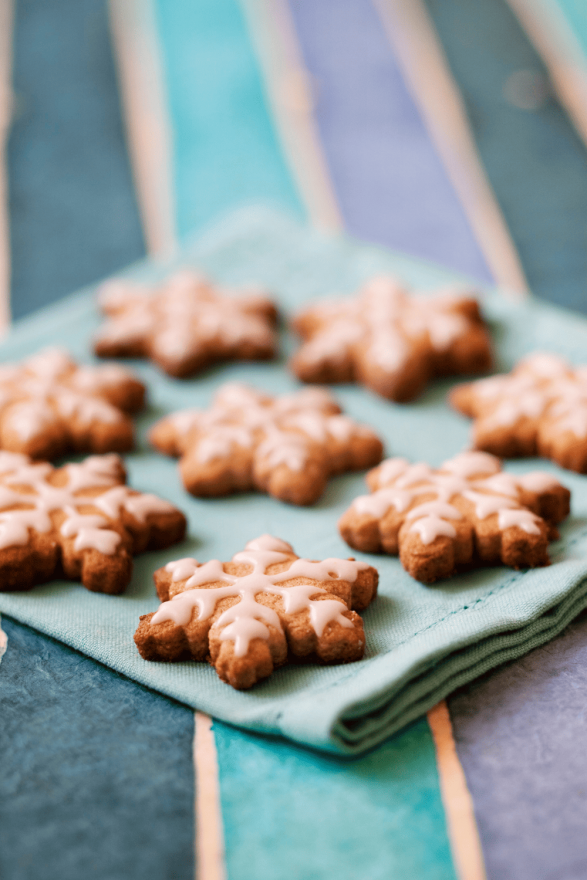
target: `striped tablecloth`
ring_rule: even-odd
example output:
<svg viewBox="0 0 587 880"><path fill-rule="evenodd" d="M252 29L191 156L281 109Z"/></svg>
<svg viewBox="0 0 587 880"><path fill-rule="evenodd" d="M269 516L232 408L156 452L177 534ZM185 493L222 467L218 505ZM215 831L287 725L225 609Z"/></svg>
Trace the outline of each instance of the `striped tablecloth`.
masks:
<svg viewBox="0 0 587 880"><path fill-rule="evenodd" d="M432 260L524 297L526 289L559 304L587 312L587 14L582 3L560 0L239 0L1 0L0 21L0 318L5 325L143 256L171 254L185 237L233 208L256 201L276 206L307 222ZM152 877L246 880L386 878L518 878L574 880L586 874L587 760L583 749L587 620L581 617L554 642L470 685L366 757L347 762L235 730L147 690L34 631L4 617L8 646L0 667L0 876L9 880Z"/></svg>

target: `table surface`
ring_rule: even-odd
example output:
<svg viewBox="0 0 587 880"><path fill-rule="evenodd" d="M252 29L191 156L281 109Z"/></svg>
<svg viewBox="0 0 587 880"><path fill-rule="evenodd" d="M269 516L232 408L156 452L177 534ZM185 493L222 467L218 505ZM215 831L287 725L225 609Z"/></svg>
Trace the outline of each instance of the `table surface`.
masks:
<svg viewBox="0 0 587 880"><path fill-rule="evenodd" d="M10 261L10 310L13 321L148 254L161 254L229 209L252 202L271 203L302 219L463 271L485 283L496 280L515 291L529 287L537 296L587 313L587 161L581 99L587 68L587 12L573 0L476 0L476 4L450 0L199 0L113 0L21 0L14 5L6 85L14 94L3 163L9 236L0 245ZM454 779L462 768L475 812L455 823L429 721L424 718L365 757L349 763L214 723L224 859L199 862L199 880L262 878L481 878L484 866L470 854L478 831L487 877L573 880L586 874L587 762L583 742L587 616L582 615L555 641L467 686L447 700L458 760L449 769ZM0 875L4 878L189 878L196 874L194 836L206 819L195 809L194 712L5 617L8 647L1 664ZM573 60L561 74L561 57Z"/></svg>

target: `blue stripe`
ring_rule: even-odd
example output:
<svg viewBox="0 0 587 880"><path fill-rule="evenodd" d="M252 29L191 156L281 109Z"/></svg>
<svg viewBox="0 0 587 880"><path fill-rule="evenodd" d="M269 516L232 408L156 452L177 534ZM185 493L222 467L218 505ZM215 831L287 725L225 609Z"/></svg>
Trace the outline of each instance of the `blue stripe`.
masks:
<svg viewBox="0 0 587 880"><path fill-rule="evenodd" d="M123 678L71 650L4 618L9 644L0 669L0 765L0 877L39 880L132 880L152 876L189 880L193 877L193 825L192 712ZM22 0L16 4L14 76L16 107L8 149L10 205L13 313L17 318L144 255L144 247L120 115L119 99L110 48L106 7L102 0Z"/></svg>
<svg viewBox="0 0 587 880"><path fill-rule="evenodd" d="M291 6L307 67L315 84L317 124L346 226L350 232L368 241L379 243L429 259L485 280L490 280L491 276L459 202L425 128L419 111L406 87L379 18L370 0L345 0L339 3L296 0Z"/></svg>
<svg viewBox="0 0 587 880"><path fill-rule="evenodd" d="M122 129L118 95L109 40L106 6L102 0L24 0L15 4L14 67L15 110L8 146L12 279L12 311L15 318L23 315L104 276L143 256L144 246Z"/></svg>
<svg viewBox="0 0 587 880"><path fill-rule="evenodd" d="M471 5L458 0L429 0L428 5L441 38L452 70L463 92L480 154L520 256L531 288L538 295L553 302L587 312L585 281L587 274L587 154L584 146L557 100L549 95L533 110L522 109L511 102L511 76L520 71L532 71L547 80L544 65L504 0L479 0Z"/></svg>
<svg viewBox="0 0 587 880"><path fill-rule="evenodd" d="M4 617L2 623L10 643L1 665L0 684L2 719L0 730L1 773L0 778L0 877L11 880L142 880L146 877L193 879L193 778L191 748L193 733L193 712L122 677L74 651Z"/></svg>
<svg viewBox="0 0 587 880"><path fill-rule="evenodd" d="M184 235L229 208L246 202L262 200L287 208L301 217L303 212L299 197L281 152L265 100L257 61L254 55L241 11L236 0L176 0L172 3L155 0L173 134L175 195L179 233Z"/></svg>

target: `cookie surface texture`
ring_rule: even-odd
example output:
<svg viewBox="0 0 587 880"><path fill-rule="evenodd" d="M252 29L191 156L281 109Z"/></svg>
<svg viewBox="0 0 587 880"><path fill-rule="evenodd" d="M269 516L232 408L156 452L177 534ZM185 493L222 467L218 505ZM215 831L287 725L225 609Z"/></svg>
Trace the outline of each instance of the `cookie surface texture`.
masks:
<svg viewBox="0 0 587 880"><path fill-rule="evenodd" d="M150 442L163 454L181 456L180 469L184 485L189 492L200 497L225 495L235 492L256 489L293 504L308 505L316 501L324 491L329 476L347 471L368 468L381 461L383 445L372 430L343 415L333 396L325 389L309 388L275 398L247 385L228 382L217 391L210 409L181 411L164 418L151 429Z"/></svg>
<svg viewBox="0 0 587 880"><path fill-rule="evenodd" d="M155 613L142 616L134 639L144 659L156 661L210 660L221 679L238 689L247 689L290 659L337 663L352 662L363 658L365 639L362 620L356 612L365 609L376 595L378 578L377 571L366 563L332 558L317 562L299 558L288 543L267 534L249 542L228 564L214 559L202 565L190 557L171 562L156 572L154 578L161 605Z"/></svg>
<svg viewBox="0 0 587 880"><path fill-rule="evenodd" d="M501 471L501 461L485 452L465 452L446 462L437 471L424 463L412 464L401 458L388 459L368 474L366 478L372 494L357 498L339 521L340 533L350 546L365 552L398 554L405 569L415 578L425 583L431 583L465 568L502 563L517 568L549 565L548 542L559 536L556 527L569 513L570 491L549 474L537 471L518 477Z"/></svg>
<svg viewBox="0 0 587 880"><path fill-rule="evenodd" d="M511 373L460 385L453 389L450 395L450 403L460 412L475 419L472 445L502 457L539 456L549 458L565 468L587 474L587 364L574 368L562 357L546 353L534 353L521 360Z"/></svg>
<svg viewBox="0 0 587 880"><path fill-rule="evenodd" d="M275 327L278 315L274 303L257 289L243 290L239 293L223 291L198 274L186 270L175 274L154 290L121 280L114 280L104 285L99 294L99 305L108 317L94 338L95 354L107 357L148 357L168 374L177 377L192 376L214 362L226 360L262 360L274 357L277 345Z"/></svg>
<svg viewBox="0 0 587 880"><path fill-rule="evenodd" d="M0 455L0 591L26 590L61 576L82 582L89 591L117 594L124 590L132 577L132 555L148 549L162 548L183 539L186 523L184 515L170 503L153 495L138 492L126 487L124 469L119 455L92 456L79 463L73 463L57 468L46 462L35 462L24 455L2 451Z"/></svg>
<svg viewBox="0 0 587 880"><path fill-rule="evenodd" d="M302 381L326 383L358 381L386 398L399 402L413 400L432 377L484 372L492 365L491 342L476 299L446 289L430 296L412 295L395 278L377 277L366 283L355 297L326 300L299 312L292 325L304 342L290 362L291 369Z"/></svg>
<svg viewBox="0 0 587 880"><path fill-rule="evenodd" d="M127 416L144 405L145 387L130 371L118 365L78 366L62 349L46 349L16 365L0 364L0 448L29 455L35 458L52 459L70 451L99 453L129 451L134 445L133 421Z"/></svg>

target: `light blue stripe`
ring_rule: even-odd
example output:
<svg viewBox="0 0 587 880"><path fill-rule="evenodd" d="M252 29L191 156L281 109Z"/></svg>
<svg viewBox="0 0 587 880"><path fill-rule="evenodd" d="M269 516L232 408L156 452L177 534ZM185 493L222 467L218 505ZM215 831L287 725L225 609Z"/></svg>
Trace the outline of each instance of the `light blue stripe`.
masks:
<svg viewBox="0 0 587 880"><path fill-rule="evenodd" d="M303 216L302 206L282 154L264 96L258 64L252 49L242 12L236 0L154 0L164 65L173 139L174 180L179 234L183 236L227 209L247 202L264 200Z"/></svg>

